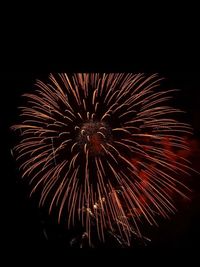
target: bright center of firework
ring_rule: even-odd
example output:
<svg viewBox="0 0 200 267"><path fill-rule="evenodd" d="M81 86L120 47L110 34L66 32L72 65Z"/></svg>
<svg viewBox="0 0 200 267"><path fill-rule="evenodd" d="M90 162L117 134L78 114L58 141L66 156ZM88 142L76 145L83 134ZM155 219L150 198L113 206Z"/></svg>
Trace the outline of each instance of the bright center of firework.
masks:
<svg viewBox="0 0 200 267"><path fill-rule="evenodd" d="M103 153L105 144L106 142L109 138L109 130L108 126L103 123L97 122L87 122L83 124L80 130L78 138L79 144L84 150L86 153L86 150L88 150L90 154L95 154L93 155L101 154Z"/></svg>

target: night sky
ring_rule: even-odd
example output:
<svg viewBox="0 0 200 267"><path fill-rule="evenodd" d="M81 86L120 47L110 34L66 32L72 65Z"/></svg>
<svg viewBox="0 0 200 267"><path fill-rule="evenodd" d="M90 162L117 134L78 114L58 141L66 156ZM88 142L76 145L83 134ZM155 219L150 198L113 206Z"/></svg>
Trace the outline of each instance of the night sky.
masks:
<svg viewBox="0 0 200 267"><path fill-rule="evenodd" d="M77 250L70 249L70 239L80 234L80 229L73 231L65 231L62 226L55 225L55 218L47 216L46 210L38 209L38 202L35 197L29 199L29 189L26 184L21 182L19 173L14 160L10 152L17 139L9 128L18 121L19 111L17 107L23 104L22 94L34 90L34 84L36 79L46 80L50 72L129 72L137 73L142 72L149 74L157 73L166 78L166 83L170 89L177 88L182 90L174 95L173 106L185 110L185 121L194 127L192 163L194 168L200 172L200 43L199 32L200 18L198 1L145 1L104 3L100 2L88 2L76 3L73 8L73 1L60 3L56 9L56 2L45 2L33 3L2 1L1 7L0 78L0 141L1 217L1 241L0 260L1 266L24 266L29 266L34 262L36 267L41 266L59 266L59 261L63 260L64 266L75 266L78 260L78 266L83 266L86 259L86 265L101 266L141 267L145 261L145 266L155 266L158 261L160 266L198 266L200 247L200 175L192 174L190 184L193 191L190 203L183 203L178 212L168 220L161 220L159 227L145 227L146 231L145 235L153 240L144 246L136 241L134 246L129 249L109 250L103 249L117 246L110 240L98 250L89 250L89 257L85 258L88 250ZM193 257L193 251L197 251L197 258ZM56 261L50 261L54 256ZM175 259L178 254L177 265Z"/></svg>
<svg viewBox="0 0 200 267"><path fill-rule="evenodd" d="M48 72L40 72L10 71L10 72L0 72L0 84L3 89L1 92L1 111L0 116L1 142L2 167L1 174L1 188L3 199L3 216L1 216L5 225L3 231L8 243L15 247L31 246L33 244L47 246L50 242L61 245L66 248L70 248L69 241L78 234L73 231L65 232L62 227L54 224L54 219L47 216L46 211L39 210L37 206L37 202L28 197L29 191L26 185L20 182L20 177L15 162L10 153L10 150L13 146L16 140L14 134L10 131L9 127L17 122L19 113L17 107L23 103L21 95L26 92L30 92L34 87L35 79L45 80L48 76ZM192 199L190 203L182 206L179 212L169 220L163 220L160 224L159 228L148 229L148 236L152 241L147 243L147 248L195 248L199 246L200 234L200 175L193 174L191 178L191 184L194 191ZM188 113L184 118L194 127L194 134L193 138L195 141L194 152L192 156L193 167L200 171L200 100L199 96L200 84L199 82L200 72L196 71L182 71L166 69L153 68L153 71L147 71L150 73L155 71L167 79L166 83L172 88L178 88L182 90L174 96L173 105L184 110ZM101 247L112 247L116 245L109 242ZM142 247L141 243L136 245L136 247ZM125 71L132 71L130 68ZM132 72L137 72L136 68Z"/></svg>

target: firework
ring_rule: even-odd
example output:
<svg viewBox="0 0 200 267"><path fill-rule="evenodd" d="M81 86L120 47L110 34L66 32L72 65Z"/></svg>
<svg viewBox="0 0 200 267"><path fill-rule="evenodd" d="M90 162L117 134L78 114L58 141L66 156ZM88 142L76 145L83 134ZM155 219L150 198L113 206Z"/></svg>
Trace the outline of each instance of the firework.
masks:
<svg viewBox="0 0 200 267"><path fill-rule="evenodd" d="M170 93L177 90L160 91L160 78L155 74L147 77L143 74L101 74L95 73L85 74L63 74L50 75L48 84L37 80L37 89L32 93L23 95L27 98L27 105L21 108L21 122L11 128L19 132L21 139L13 150L22 172L22 178L28 179L32 188L30 196L37 190L41 192L39 205L47 204L50 214L54 208L57 212L58 222L65 220L69 228L75 226L79 220L85 229L84 235L92 245L92 234L96 234L101 241L105 241L105 233L109 233L120 242L130 245L132 234L141 237L139 224L143 218L151 225L157 224L156 219L157 214L166 218L176 211L173 198L175 193L183 197L187 188L181 179L184 174L188 174L190 168L188 160L177 151L189 150L184 136L191 134L191 127L187 124L177 121L174 116L181 111L165 104L171 98Z"/></svg>

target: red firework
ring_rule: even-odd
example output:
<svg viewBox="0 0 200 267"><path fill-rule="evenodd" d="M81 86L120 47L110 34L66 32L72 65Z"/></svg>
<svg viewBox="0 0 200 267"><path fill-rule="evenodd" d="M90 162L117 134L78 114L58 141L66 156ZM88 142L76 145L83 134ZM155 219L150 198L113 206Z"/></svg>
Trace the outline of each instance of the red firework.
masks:
<svg viewBox="0 0 200 267"><path fill-rule="evenodd" d="M91 234L96 232L99 239L104 241L106 232L111 233L114 237L119 238L129 246L132 234L140 236L139 223L142 218L146 219L151 225L156 224L156 213L166 218L176 211L173 199L175 193L184 197L187 189L182 180L180 174L187 174L191 170L189 162L186 158L188 148L185 135L191 134L191 127L187 124L179 122L173 117L181 111L164 104L172 97L168 95L175 90L161 91L159 87L161 79L155 74L148 77L142 74L100 74L96 73L68 75L64 73L50 76L49 84L37 81L37 88L33 93L24 95L27 99L27 105L21 108L21 123L13 126L13 130L20 130L21 139L14 149L16 158L19 163L23 178L29 179L32 189L31 194L37 190L41 191L40 205L49 204L49 213L57 206L58 216L58 222L67 217L68 227L73 226L80 220L85 229L85 233L91 245Z"/></svg>

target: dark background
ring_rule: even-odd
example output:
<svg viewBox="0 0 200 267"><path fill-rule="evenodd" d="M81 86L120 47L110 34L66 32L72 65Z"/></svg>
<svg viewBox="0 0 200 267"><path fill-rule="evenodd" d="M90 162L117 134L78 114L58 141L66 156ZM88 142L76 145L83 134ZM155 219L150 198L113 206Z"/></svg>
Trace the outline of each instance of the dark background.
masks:
<svg viewBox="0 0 200 267"><path fill-rule="evenodd" d="M0 116L2 169L1 174L1 193L3 206L1 219L4 225L3 230L3 235L9 246L19 248L35 246L48 246L50 243L56 245L61 245L66 248L70 247L69 242L73 237L80 235L79 230L66 232L60 227L55 224L53 219L48 217L44 211L38 209L37 203L34 199L29 199L28 195L29 191L26 185L20 182L20 176L16 168L15 162L10 153L10 149L12 148L16 140L14 134L10 131L9 127L17 122L19 113L18 106L22 104L22 100L21 95L26 92L30 92L34 87L35 79L47 80L48 72L51 67L50 65L45 71L12 71L0 72L1 98L1 111ZM155 249L166 248L198 248L200 237L200 175L192 174L194 193L190 204L183 206L176 215L172 216L171 220L163 221L159 228L154 228L149 230L149 236L152 240L147 247ZM183 109L187 112L186 119L194 128L194 138L198 144L200 141L200 101L199 95L200 85L199 81L200 73L197 69L185 68L166 67L162 65L150 67L144 66L144 71L150 74L155 71L165 77L170 88L178 88L182 90L175 96L174 103L177 108ZM108 64L104 69L108 71L114 70L136 72L141 71L141 65L137 68L121 64L119 69L120 63L113 68ZM193 166L200 171L200 154L197 148L192 158ZM100 247L112 247L116 245L111 241ZM136 243L135 247L144 247ZM75 71L85 70L81 68ZM99 68L94 68L95 72ZM71 67L70 71L75 70ZM100 71L103 70L101 65ZM58 71L62 70L59 67Z"/></svg>
<svg viewBox="0 0 200 267"><path fill-rule="evenodd" d="M49 249L48 244L44 238L41 216L34 202L30 201L27 196L27 189L17 182L19 178L13 160L10 155L10 148L13 142L9 128L17 119L17 106L21 104L20 95L32 88L35 78L46 78L48 72L71 71L116 71L141 72L158 72L170 80L171 85L183 89L177 98L177 104L183 106L188 113L188 120L195 128L195 136L199 141L200 94L199 89L200 67L200 46L199 29L200 21L198 1L159 1L149 2L139 1L116 2L110 5L98 2L90 3L83 2L83 7L75 1L75 6L71 8L69 2L56 6L55 2L41 3L26 4L22 2L6 2L1 4L1 17L0 28L1 32L0 53L0 138L1 194L1 259L5 256L6 263L10 262L20 263L24 262L26 266L34 262L35 257L37 266L41 263L41 258L44 258L44 265L48 264L48 259L55 255L55 247L59 247L59 241L53 242L53 249ZM110 257L112 265L118 264L122 266L132 264L141 266L144 261L149 265L159 262L159 266L173 265L178 254L177 263L189 266L199 264L200 216L199 177L196 177L196 195L191 206L180 212L169 222L165 222L160 228L155 230L151 247L146 255L143 251L133 250L120 254L122 250L112 253L110 249L105 258L101 250L97 255L93 249L85 263L95 265L99 263L107 264ZM71 250L63 253L63 264L72 265L82 263L85 258L85 250L77 256L77 250L73 254ZM199 168L200 156L194 155L197 168ZM58 265L60 253L56 253L55 266ZM193 251L197 252L197 257L194 257ZM39 246L41 251L36 254ZM44 251L48 253L42 256ZM181 248L174 250L170 248Z"/></svg>

